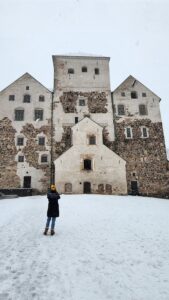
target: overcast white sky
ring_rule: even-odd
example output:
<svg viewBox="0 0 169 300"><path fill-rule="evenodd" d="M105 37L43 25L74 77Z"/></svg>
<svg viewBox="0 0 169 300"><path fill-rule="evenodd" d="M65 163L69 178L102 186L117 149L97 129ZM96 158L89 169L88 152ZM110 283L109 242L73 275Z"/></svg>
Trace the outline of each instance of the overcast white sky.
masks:
<svg viewBox="0 0 169 300"><path fill-rule="evenodd" d="M107 56L111 57L110 67L111 75L111 87L113 91L127 76L131 74L162 98L161 105L161 111L167 148L169 148L169 127L168 123L169 109L169 1L159 0L125 1L113 0L0 0L0 91L23 74L27 71L48 88L53 88L53 75L52 54L58 54L81 53L88 53Z"/></svg>

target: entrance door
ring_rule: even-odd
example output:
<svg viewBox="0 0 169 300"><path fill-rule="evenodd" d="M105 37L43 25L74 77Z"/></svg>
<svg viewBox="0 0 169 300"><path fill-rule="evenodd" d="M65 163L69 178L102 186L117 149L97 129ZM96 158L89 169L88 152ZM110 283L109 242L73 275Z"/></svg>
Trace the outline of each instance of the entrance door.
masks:
<svg viewBox="0 0 169 300"><path fill-rule="evenodd" d="M89 182L84 182L83 188L83 192L87 194L91 193L91 183Z"/></svg>
<svg viewBox="0 0 169 300"><path fill-rule="evenodd" d="M131 194L134 195L138 195L139 194L138 189L138 185L137 181L131 181Z"/></svg>
<svg viewBox="0 0 169 300"><path fill-rule="evenodd" d="M24 176L24 182L23 187L26 188L31 188L31 176Z"/></svg>

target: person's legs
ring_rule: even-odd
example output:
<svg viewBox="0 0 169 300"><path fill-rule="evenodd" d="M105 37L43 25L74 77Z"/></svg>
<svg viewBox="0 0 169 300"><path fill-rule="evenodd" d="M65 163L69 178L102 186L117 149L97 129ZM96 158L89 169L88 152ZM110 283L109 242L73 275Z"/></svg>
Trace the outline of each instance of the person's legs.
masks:
<svg viewBox="0 0 169 300"><path fill-rule="evenodd" d="M54 230L56 218L54 217L52 218L51 229L51 235L54 235L55 234Z"/></svg>
<svg viewBox="0 0 169 300"><path fill-rule="evenodd" d="M51 217L48 217L47 219L46 228L49 228L51 219Z"/></svg>
<svg viewBox="0 0 169 300"><path fill-rule="evenodd" d="M47 235L48 230L50 225L51 217L47 217L46 227L44 233L44 235Z"/></svg>

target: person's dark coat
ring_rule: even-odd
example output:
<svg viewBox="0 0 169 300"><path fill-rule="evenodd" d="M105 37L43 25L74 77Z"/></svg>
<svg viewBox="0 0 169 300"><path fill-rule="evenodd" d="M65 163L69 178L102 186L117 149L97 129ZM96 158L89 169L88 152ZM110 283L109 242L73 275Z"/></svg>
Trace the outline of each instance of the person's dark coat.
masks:
<svg viewBox="0 0 169 300"><path fill-rule="evenodd" d="M59 217L59 206L58 201L60 198L60 196L58 192L56 191L49 191L47 194L48 202L49 200L48 204L47 217Z"/></svg>

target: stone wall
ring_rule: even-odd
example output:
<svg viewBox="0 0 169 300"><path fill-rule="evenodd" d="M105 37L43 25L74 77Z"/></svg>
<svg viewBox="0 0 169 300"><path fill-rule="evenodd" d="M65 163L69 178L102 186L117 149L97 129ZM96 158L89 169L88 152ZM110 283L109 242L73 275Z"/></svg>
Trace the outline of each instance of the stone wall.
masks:
<svg viewBox="0 0 169 300"><path fill-rule="evenodd" d="M26 145L23 147L22 152L25 156L26 160L30 167L31 166L35 168L35 169L39 169L43 170L44 175L41 179L40 182L44 183L43 184L43 188L42 192L47 190L48 184L49 186L50 176L50 167L49 162L50 164L50 158L49 151L45 145L38 145L37 140L37 135L41 133L45 134L47 138L47 145L50 146L51 142L51 129L50 125L44 125L39 128L35 128L32 124L28 124L28 123L24 125L22 130L21 131L22 134L27 138ZM40 164L39 161L39 152L41 152L42 151L47 152L48 154L49 159L47 164Z"/></svg>
<svg viewBox="0 0 169 300"><path fill-rule="evenodd" d="M20 188L20 179L17 175L17 162L15 161L15 157L17 153L17 149L15 145L15 135L16 131L12 126L12 122L6 117L1 120L0 121L0 188Z"/></svg>
<svg viewBox="0 0 169 300"><path fill-rule="evenodd" d="M63 153L71 147L71 127L69 126L63 126L63 131L64 131L62 135L62 138L60 142L55 142L54 145L54 160Z"/></svg>
<svg viewBox="0 0 169 300"><path fill-rule="evenodd" d="M107 111L107 107L106 109L107 103L106 93L104 92L75 92L69 91L71 92L63 92L63 95L59 97L62 104L64 112L67 113L76 113L77 111L76 107L77 105L77 101L79 97L85 97L83 98L87 99L87 104L89 112L90 113L106 113Z"/></svg>
<svg viewBox="0 0 169 300"><path fill-rule="evenodd" d="M153 123L147 119L143 120L125 120L121 122L116 122L115 125L116 135L116 139L114 143L110 145L118 155L122 157L127 162L126 166L127 176L128 193L131 193L131 181L137 181L138 183L139 194L142 195L169 197L169 173L167 170L167 162L165 146L163 133L162 122ZM141 138L140 126L146 126L149 130L149 138ZM133 133L133 139L126 139L124 133L127 126L131 126Z"/></svg>

